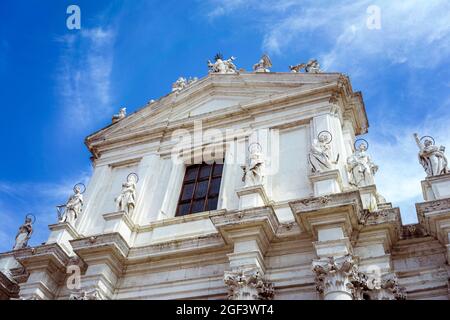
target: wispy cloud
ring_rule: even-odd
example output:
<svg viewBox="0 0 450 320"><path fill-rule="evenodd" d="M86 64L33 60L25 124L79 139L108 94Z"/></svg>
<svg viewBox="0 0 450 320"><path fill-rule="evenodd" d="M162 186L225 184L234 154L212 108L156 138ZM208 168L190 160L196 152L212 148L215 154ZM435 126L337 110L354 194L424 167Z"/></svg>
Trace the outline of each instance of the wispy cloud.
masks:
<svg viewBox="0 0 450 320"><path fill-rule="evenodd" d="M234 15L245 14L249 19L259 17L251 23L259 24L263 34L262 49L272 54L283 54L287 52L310 52L313 47L326 48L321 52L316 52L316 58L320 58L325 69L339 70L350 63L354 68L360 62L367 63L368 58L384 59L394 64L406 63L414 67L424 67L435 66L442 62L450 51L450 2L443 0L435 0L423 1L419 0L399 1L384 0L336 1L306 0L302 1L282 0L277 1L263 0L258 1L222 0L210 0L208 4L209 10L207 14L208 18L218 18L225 15ZM367 24L368 15L367 8L372 5L379 6L381 15L381 30L368 29Z"/></svg>
<svg viewBox="0 0 450 320"><path fill-rule="evenodd" d="M83 29L78 33L66 35L57 39L62 46L62 53L60 61L60 67L57 79L57 91L60 97L63 112L62 115L62 121L63 127L71 131L82 129L90 128L96 120L101 119L107 114L112 113L113 107L111 104L113 99L111 87L111 77L113 62L113 49L115 38L115 33L112 29L98 28L92 29Z"/></svg>

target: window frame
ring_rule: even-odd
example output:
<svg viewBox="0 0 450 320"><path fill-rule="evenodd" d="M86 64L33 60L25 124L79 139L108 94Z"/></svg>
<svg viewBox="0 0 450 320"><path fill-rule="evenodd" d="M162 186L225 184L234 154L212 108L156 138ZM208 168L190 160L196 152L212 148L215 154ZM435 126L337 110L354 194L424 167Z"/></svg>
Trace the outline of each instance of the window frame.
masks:
<svg viewBox="0 0 450 320"><path fill-rule="evenodd" d="M209 211L217 210L219 202L220 192L223 176L224 162L218 163L215 161L210 164L203 162L201 164L197 164L186 166L176 208L175 217L179 217ZM199 197L195 197L200 183L207 181L206 189L203 196ZM183 195L184 195L186 186L190 185L193 184L193 189L190 193L190 197L183 201ZM220 179L219 185L217 191L211 194L211 188L213 179ZM203 201L202 210L198 211L194 210L194 201ZM200 177L202 169L208 167L209 167L209 172L208 176ZM187 176L190 170L196 170L195 177L187 180ZM189 205L187 212L183 214L180 213L180 209L182 205L188 205ZM213 200L216 199L216 204L214 209L209 209L209 200ZM220 173L215 175L216 166L221 166Z"/></svg>

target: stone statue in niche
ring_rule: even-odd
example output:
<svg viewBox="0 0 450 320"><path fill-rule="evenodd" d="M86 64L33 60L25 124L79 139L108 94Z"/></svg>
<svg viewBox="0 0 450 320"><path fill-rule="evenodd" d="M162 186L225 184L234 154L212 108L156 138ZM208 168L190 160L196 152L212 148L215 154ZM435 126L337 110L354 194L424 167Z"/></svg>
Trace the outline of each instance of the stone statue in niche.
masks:
<svg viewBox="0 0 450 320"><path fill-rule="evenodd" d="M28 246L28 242L33 232L33 228L32 226L35 220L34 216L30 214L28 214L25 219L25 223L20 226L17 234L15 238L15 244L13 250L16 250L25 248Z"/></svg>
<svg viewBox="0 0 450 320"><path fill-rule="evenodd" d="M83 204L83 194L86 189L83 183L79 183L73 187L74 194L70 196L70 197L65 205L59 206L57 207L58 211L58 216L60 224L66 222L73 225L81 213Z"/></svg>
<svg viewBox="0 0 450 320"><path fill-rule="evenodd" d="M270 68L272 67L272 63L269 57L265 54L264 54L261 58L258 63L256 63L253 67L254 72L259 73L265 73L270 72Z"/></svg>
<svg viewBox="0 0 450 320"><path fill-rule="evenodd" d="M428 177L441 175L449 172L447 159L444 153L446 148L443 146L437 147L433 138L429 136L426 136L419 139L417 132L416 134L415 132L414 137L419 148L419 160L425 171Z"/></svg>
<svg viewBox="0 0 450 320"><path fill-rule="evenodd" d="M209 59L208 62L209 73L231 74L238 73L237 69L233 62L236 58L232 56L228 59L224 60L222 55L219 52L215 57L215 61L213 64Z"/></svg>
<svg viewBox="0 0 450 320"><path fill-rule="evenodd" d="M130 218L133 214L136 203L136 185L139 179L136 173L132 173L127 176L127 181L122 184L122 190L120 195L115 199L117 211L124 211Z"/></svg>
<svg viewBox="0 0 450 320"><path fill-rule="evenodd" d="M263 158L261 145L257 143L252 143L249 147L249 154L250 152L248 163L243 169L244 173L242 180L245 184L246 187L252 186L259 185L263 183L264 173L263 174L264 168L264 162Z"/></svg>
<svg viewBox="0 0 450 320"><path fill-rule="evenodd" d="M120 109L118 114L113 115L112 119L112 123L115 123L125 118L126 116L126 108L122 108Z"/></svg>
<svg viewBox="0 0 450 320"><path fill-rule="evenodd" d="M318 134L318 138L313 140L310 151L308 155L308 161L310 165L312 173L317 173L332 169L333 165L337 163L339 159L339 154L336 160L331 160L331 146L332 136L330 132L326 131L323 131Z"/></svg>
<svg viewBox="0 0 450 320"><path fill-rule="evenodd" d="M375 184L374 183L374 176L378 169L378 166L372 161L370 157L367 153L368 146L368 142L364 139L360 139L355 142L355 150L354 154L347 158L347 168L350 175L350 184L356 187L361 187ZM362 141L363 142L357 146L358 141Z"/></svg>

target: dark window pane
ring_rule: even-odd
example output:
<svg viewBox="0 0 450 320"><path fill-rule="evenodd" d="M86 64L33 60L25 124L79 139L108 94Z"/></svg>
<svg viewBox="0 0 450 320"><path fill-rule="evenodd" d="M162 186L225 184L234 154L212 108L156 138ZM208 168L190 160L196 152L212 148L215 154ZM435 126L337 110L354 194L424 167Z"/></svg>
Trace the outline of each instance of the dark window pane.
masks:
<svg viewBox="0 0 450 320"><path fill-rule="evenodd" d="M191 203L188 203L184 204L180 204L178 207L178 209L177 216L181 216L184 215L189 214L190 204Z"/></svg>
<svg viewBox="0 0 450 320"><path fill-rule="evenodd" d="M195 180L197 176L198 168L200 167L196 166L191 166L193 167L188 167L186 171L185 178L184 180L187 181Z"/></svg>
<svg viewBox="0 0 450 320"><path fill-rule="evenodd" d="M181 196L181 201L185 201L191 199L194 189L195 184L193 183L189 184L187 184L183 187L182 198Z"/></svg>
<svg viewBox="0 0 450 320"><path fill-rule="evenodd" d="M212 196L217 196L219 193L220 186L221 180L221 178L215 178L211 180L211 182L209 190L209 195Z"/></svg>
<svg viewBox="0 0 450 320"><path fill-rule="evenodd" d="M198 183L196 188L195 195L195 199L201 198L206 196L207 192L208 185L209 181L207 180L206 180Z"/></svg>
<svg viewBox="0 0 450 320"><path fill-rule="evenodd" d="M204 211L204 206L205 200L203 199L201 200L195 200L192 205L192 213L195 213Z"/></svg>
<svg viewBox="0 0 450 320"><path fill-rule="evenodd" d="M207 165L203 165L200 170L200 172L199 179L208 178L210 175L211 170L211 166Z"/></svg>
<svg viewBox="0 0 450 320"><path fill-rule="evenodd" d="M213 197L215 198L210 198L208 199L207 208L208 212L210 210L216 210L217 208L218 201L218 197Z"/></svg>
<svg viewBox="0 0 450 320"><path fill-rule="evenodd" d="M216 164L214 168L213 175L214 176L221 176L222 174L223 168L223 164Z"/></svg>

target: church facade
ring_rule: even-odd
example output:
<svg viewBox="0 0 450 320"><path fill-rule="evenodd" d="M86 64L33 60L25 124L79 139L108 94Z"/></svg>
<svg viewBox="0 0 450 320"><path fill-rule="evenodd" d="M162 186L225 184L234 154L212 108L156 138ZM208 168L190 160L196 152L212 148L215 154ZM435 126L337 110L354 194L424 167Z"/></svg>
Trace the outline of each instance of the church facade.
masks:
<svg viewBox="0 0 450 320"><path fill-rule="evenodd" d="M129 115L124 108L113 119L113 123L86 138L85 142L92 155L93 174L88 185L77 184L67 203L59 207L46 244L33 247L27 245L34 218L29 216L19 231L14 250L0 254L0 295L1 299L76 300L119 299L231 299L242 300L307 299L342 300L449 299L450 217L450 179L443 147L437 146L432 138L416 136L421 163L425 169L422 185L424 200L416 205L419 224L403 225L399 210L380 195L376 187L376 172L381 169L370 158L370 143L357 137L367 133L369 127L362 94L353 90L349 77L339 73L324 73L315 60L290 68L292 72L270 72L270 58L264 55L250 73L236 68L233 57L227 60L217 55L215 61L207 63L211 71L201 79L178 79L169 94Z"/></svg>

